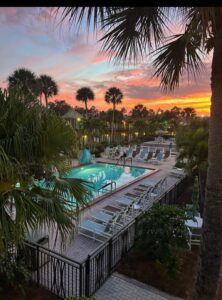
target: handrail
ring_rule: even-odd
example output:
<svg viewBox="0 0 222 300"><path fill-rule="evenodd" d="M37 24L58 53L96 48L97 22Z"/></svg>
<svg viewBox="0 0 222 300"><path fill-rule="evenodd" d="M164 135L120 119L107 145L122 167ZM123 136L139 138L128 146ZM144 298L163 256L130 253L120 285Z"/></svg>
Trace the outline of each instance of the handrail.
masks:
<svg viewBox="0 0 222 300"><path fill-rule="evenodd" d="M99 187L98 192L103 189L109 186L111 187L111 193L113 190L113 186L114 184L114 188L116 192L116 182L114 181L110 181L112 182L107 183L100 188Z"/></svg>
<svg viewBox="0 0 222 300"><path fill-rule="evenodd" d="M107 183L97 190L99 191L104 188L110 185L112 190L112 181L108 183Z"/></svg>

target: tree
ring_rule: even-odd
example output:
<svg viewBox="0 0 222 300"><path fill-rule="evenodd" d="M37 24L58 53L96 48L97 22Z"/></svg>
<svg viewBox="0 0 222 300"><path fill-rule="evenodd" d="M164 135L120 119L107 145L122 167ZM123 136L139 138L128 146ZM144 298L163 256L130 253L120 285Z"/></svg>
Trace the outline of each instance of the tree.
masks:
<svg viewBox="0 0 222 300"><path fill-rule="evenodd" d="M79 89L78 88L76 95L76 99L79 101L83 101L85 103L86 117L87 119L88 117L88 111L87 102L90 100L94 100L94 94L92 90L88 87L84 87Z"/></svg>
<svg viewBox="0 0 222 300"><path fill-rule="evenodd" d="M134 107L131 112L131 116L134 120L136 117L136 119L147 118L149 114L149 112L146 107L141 104L139 104L135 106Z"/></svg>
<svg viewBox="0 0 222 300"><path fill-rule="evenodd" d="M87 135L88 139L88 144L91 150L93 151L95 147L94 147L96 143L94 142L94 138L100 138L102 135L103 134L107 132L107 125L105 121L97 118L93 118L89 119L83 119L80 124L80 129L81 135Z"/></svg>
<svg viewBox="0 0 222 300"><path fill-rule="evenodd" d="M37 98L38 92L38 88L36 79L36 75L31 71L27 69L23 68L21 68L16 70L8 77L8 81L9 85L8 84L9 89L14 89L18 92L18 96L21 101L26 101L26 103L35 102Z"/></svg>
<svg viewBox="0 0 222 300"><path fill-rule="evenodd" d="M182 112L181 113L181 114L186 121L187 121L194 118L195 116L196 118L196 112L194 108L190 107L185 107L187 108L184 108Z"/></svg>
<svg viewBox="0 0 222 300"><path fill-rule="evenodd" d="M148 122L146 120L142 119L136 119L133 123L133 130L137 132L138 132L138 138L140 138L145 134L143 133L147 134L149 132L148 127Z"/></svg>
<svg viewBox="0 0 222 300"><path fill-rule="evenodd" d="M57 115L61 116L68 112L72 107L64 100L55 100L55 102L49 102L48 105L49 109L53 110Z"/></svg>
<svg viewBox="0 0 222 300"><path fill-rule="evenodd" d="M189 240L189 233L187 228L185 222L187 218L185 214L185 210L175 205L168 205L154 204L151 209L144 214L139 226L138 231L137 242L137 246L144 252L145 252L149 259L157 260L161 262L165 266L167 270L170 275L174 275L178 269L179 260L173 251L176 248L188 248Z"/></svg>
<svg viewBox="0 0 222 300"><path fill-rule="evenodd" d="M108 89L105 94L105 101L108 103L112 103L113 105L112 118L111 135L111 141L114 142L114 129L115 117L116 105L122 103L123 94L122 94L121 90L115 87L111 87L113 88Z"/></svg>
<svg viewBox="0 0 222 300"><path fill-rule="evenodd" d="M17 246L22 244L26 233L37 229L43 224L56 227L63 241L66 236L72 234L78 214L78 207L85 204L85 197L88 193L87 191L86 182L78 179L64 179L61 175L71 167L71 159L76 151L77 143L75 134L71 127L61 118L55 115L55 113L38 104L28 107L17 98L16 92L12 91L8 93L0 92L0 165L0 250L6 257L9 245ZM59 172L60 176L53 174L52 170L56 168ZM40 186L39 179L44 180L44 184ZM75 198L71 201L72 196Z"/></svg>
<svg viewBox="0 0 222 300"><path fill-rule="evenodd" d="M218 162L222 161L221 143L222 131L222 107L221 103L222 83L222 12L221 7L179 7L175 8L155 7L97 7L88 9L80 7L63 8L63 20L68 18L72 24L80 23L88 16L88 29L93 21L96 28L105 34L101 37L102 49L119 63L123 61L129 63L145 57L156 48L155 58L153 62L156 71L154 75L160 78L160 83L164 90L172 90L179 86L180 77L184 72L196 74L201 71L203 56L213 50L213 54L211 74L211 87L212 91L211 102L211 112L209 132L208 163L206 191L206 203L205 201L199 268L193 299L215 299L218 286L222 251L222 184L222 168ZM177 15L177 21L184 25L182 33L166 37L167 31L167 22L172 14ZM102 25L99 29L98 24Z"/></svg>
<svg viewBox="0 0 222 300"><path fill-rule="evenodd" d="M199 187L199 191L201 203L201 209L202 211L205 201L205 192L207 169L208 147L208 132L209 130L208 121L203 119L193 120L189 125L182 125L177 129L176 138L176 143L179 154L177 158L177 162L186 169L189 174L193 174L198 176Z"/></svg>
<svg viewBox="0 0 222 300"><path fill-rule="evenodd" d="M47 108L48 106L48 98L51 97L52 97L58 94L58 87L55 81L50 76L46 75L41 75L38 80L39 84L40 94L40 98L41 100L41 95L43 94L45 98L45 104Z"/></svg>

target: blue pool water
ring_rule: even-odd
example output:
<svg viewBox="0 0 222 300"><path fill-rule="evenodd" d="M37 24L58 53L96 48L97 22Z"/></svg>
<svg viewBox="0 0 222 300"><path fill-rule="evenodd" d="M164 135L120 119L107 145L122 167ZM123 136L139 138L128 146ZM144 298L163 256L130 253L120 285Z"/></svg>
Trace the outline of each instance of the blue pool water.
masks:
<svg viewBox="0 0 222 300"><path fill-rule="evenodd" d="M97 197L101 195L102 191L100 189L106 184L112 181L116 182L116 186L117 188L121 186L134 180L139 176L150 173L153 169L137 168L138 167L121 166L112 164L98 163L85 166L71 169L72 170L65 174L64 178L80 178L92 182L94 189L92 190L93 198ZM109 186L102 192L109 192L111 187Z"/></svg>

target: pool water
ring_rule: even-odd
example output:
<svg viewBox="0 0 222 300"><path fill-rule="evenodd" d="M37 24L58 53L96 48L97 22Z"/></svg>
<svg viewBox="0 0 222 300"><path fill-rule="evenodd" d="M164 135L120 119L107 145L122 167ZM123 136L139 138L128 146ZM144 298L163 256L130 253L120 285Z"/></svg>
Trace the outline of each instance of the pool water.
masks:
<svg viewBox="0 0 222 300"><path fill-rule="evenodd" d="M100 163L96 163L90 165L74 168L68 172L63 176L66 178L80 178L89 181L93 183L93 188L92 190L93 198L100 196L104 193L110 191L110 185L103 189L101 189L104 185L112 181L116 182L116 188L121 186L134 180L139 176L151 173L154 170L150 169L133 167L126 166L122 166L111 164Z"/></svg>

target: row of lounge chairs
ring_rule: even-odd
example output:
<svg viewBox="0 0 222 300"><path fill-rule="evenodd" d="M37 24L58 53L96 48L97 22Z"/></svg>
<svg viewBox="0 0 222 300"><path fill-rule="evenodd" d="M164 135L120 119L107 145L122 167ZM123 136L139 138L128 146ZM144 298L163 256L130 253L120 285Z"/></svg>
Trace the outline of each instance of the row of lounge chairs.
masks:
<svg viewBox="0 0 222 300"><path fill-rule="evenodd" d="M166 177L157 182L153 182L151 181L147 184L140 184L136 187L132 189L131 193L126 193L121 197L116 199L116 203L104 207L99 211L92 215L91 219L84 220L80 223L79 227L79 233L86 236L100 241L110 237L123 228L123 226L131 221L139 214L151 207L153 203L161 193L165 190L167 183L167 177Z"/></svg>
<svg viewBox="0 0 222 300"><path fill-rule="evenodd" d="M115 148L108 148L105 152L105 154L108 158L117 160L117 164L123 157L124 161L131 160L132 162L132 159L136 161L148 162L156 164L158 164L163 160L167 159L171 154L170 152L171 150L169 149L149 147L143 147L133 146L128 148L120 147L122 146L118 146ZM123 153L125 153L125 156L123 156Z"/></svg>

